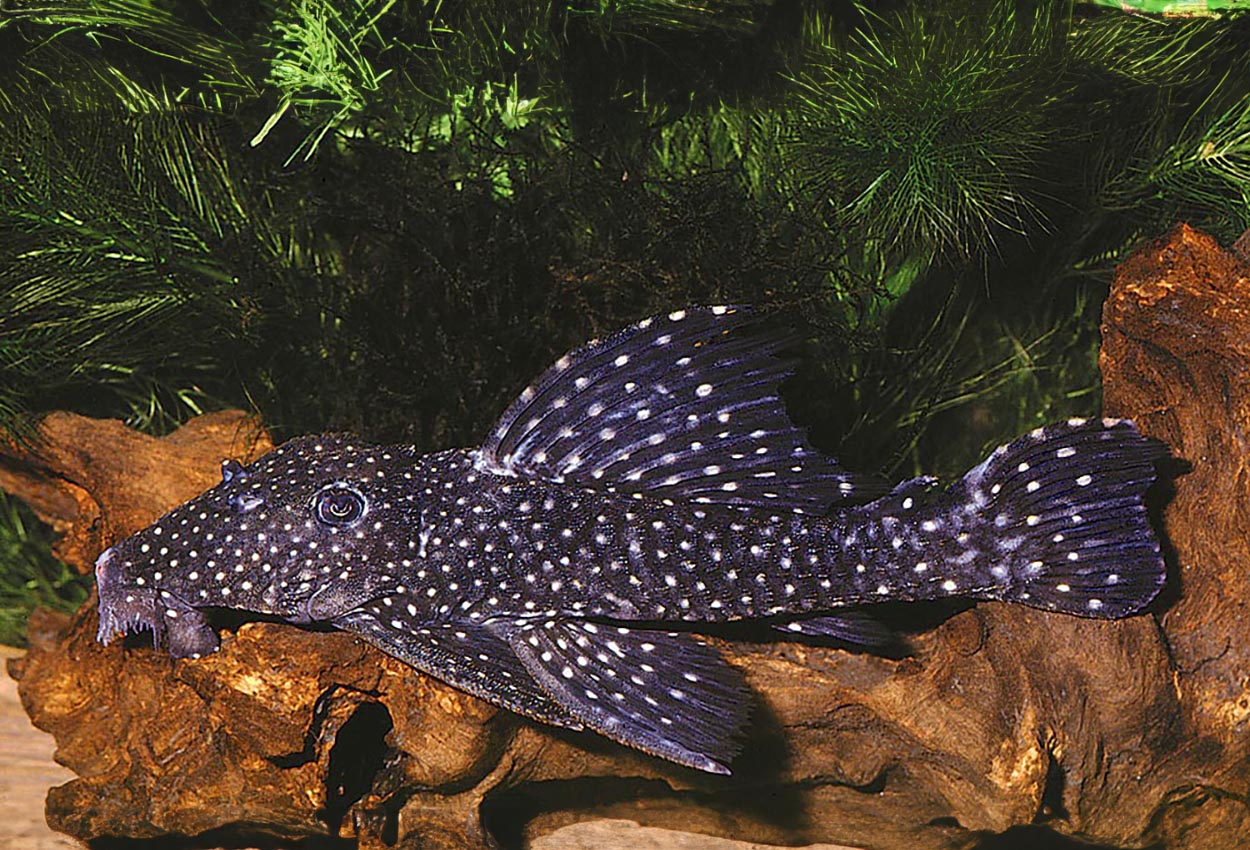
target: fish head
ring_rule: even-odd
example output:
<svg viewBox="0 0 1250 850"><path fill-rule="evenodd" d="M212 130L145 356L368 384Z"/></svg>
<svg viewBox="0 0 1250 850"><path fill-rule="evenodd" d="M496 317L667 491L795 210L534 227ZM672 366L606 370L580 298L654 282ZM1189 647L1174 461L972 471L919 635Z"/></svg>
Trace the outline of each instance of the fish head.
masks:
<svg viewBox="0 0 1250 850"><path fill-rule="evenodd" d="M223 608L277 617L297 624L328 620L393 587L399 580L396 573L414 557L420 517L415 479L421 472L412 448L374 446L343 435L314 435L293 439L245 467L234 460L223 462L221 482L105 551L96 562L100 617L99 640L107 644L116 634L148 630L157 642L164 636L173 655L198 656L216 649L217 638L202 611Z"/></svg>

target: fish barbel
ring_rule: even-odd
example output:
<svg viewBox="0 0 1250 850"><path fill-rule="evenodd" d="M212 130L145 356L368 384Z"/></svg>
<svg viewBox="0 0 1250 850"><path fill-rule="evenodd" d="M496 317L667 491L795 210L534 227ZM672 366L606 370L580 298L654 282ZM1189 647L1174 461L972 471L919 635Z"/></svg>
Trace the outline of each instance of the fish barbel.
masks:
<svg viewBox="0 0 1250 850"><path fill-rule="evenodd" d="M206 612L226 608L346 630L424 672L531 719L572 729L588 729L657 756L705 771L728 773L751 702L741 674L694 633L734 621L762 621L788 636L830 638L871 649L884 634L870 615L874 603L955 598L1008 601L1086 617L1119 618L1141 610L1160 590L1166 571L1142 501L1163 451L1126 420L1073 420L1041 428L1004 446L945 490L919 478L887 491L810 448L785 413L776 388L792 367L778 352L792 340L745 307L710 307L652 317L560 358L506 410L481 447L419 454L411 446L382 446L336 433L295 438L247 466L225 461L221 483L104 552L97 561L100 641L145 628L175 656L197 658L219 646Z"/></svg>

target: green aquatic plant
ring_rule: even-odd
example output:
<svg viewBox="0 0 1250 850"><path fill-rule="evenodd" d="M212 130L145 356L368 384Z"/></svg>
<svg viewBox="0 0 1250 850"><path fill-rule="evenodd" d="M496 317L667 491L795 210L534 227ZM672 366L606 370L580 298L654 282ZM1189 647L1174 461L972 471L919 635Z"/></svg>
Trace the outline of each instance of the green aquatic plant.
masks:
<svg viewBox="0 0 1250 850"><path fill-rule="evenodd" d="M159 431L198 411L231 368L232 355L245 348L257 301L254 287L300 261L301 251L292 238L298 229L273 229L263 199L255 197L211 121L167 103L140 114L116 109L77 113L21 109L11 101L0 140L0 260L4 268L0 299L0 425L14 430L23 411L76 401L85 412L118 414Z"/></svg>
<svg viewBox="0 0 1250 850"><path fill-rule="evenodd" d="M0 645L23 646L26 641L26 621L35 606L66 612L72 612L87 598L91 584L89 577L80 575L50 553L50 546L53 536L48 528L39 522L28 508L19 501L0 490Z"/></svg>
<svg viewBox="0 0 1250 850"><path fill-rule="evenodd" d="M258 146L292 106L310 111L314 128L289 156L288 162L299 156L310 159L325 136L362 110L394 69L381 70L378 66L389 46L379 31L377 23L395 7L395 0L356 0L337 4L326 0L303 0L278 6L267 45L271 53L265 82L279 92L279 103L250 142Z"/></svg>
<svg viewBox="0 0 1250 850"><path fill-rule="evenodd" d="M0 36L8 35L10 53L39 63L39 53L55 45L83 57L101 53L104 57L99 64L101 82L108 86L107 77L114 74L134 80L130 70L141 56L140 66L159 68L171 81L186 86L184 93L207 108L229 109L259 93L246 46L212 15L188 19L165 3L148 0L97 0L77 2L7 4L0 14ZM23 47L34 47L28 53Z"/></svg>
<svg viewBox="0 0 1250 850"><path fill-rule="evenodd" d="M911 5L896 17L873 17L867 28L846 39L827 39L815 45L806 66L796 77L795 141L789 152L799 186L816 214L884 240L883 251L971 254L993 244L1002 231L1024 232L1037 217L1041 155L1053 135L1053 107L1064 98L1064 76L1056 71L1063 35L1049 12L1022 13L1002 3L991 5L983 18L928 13Z"/></svg>
<svg viewBox="0 0 1250 850"><path fill-rule="evenodd" d="M705 33L710 30L721 30L735 32L749 32L755 29L769 9L770 4L759 0L721 0L717 2L693 2L689 0L597 0L570 8L569 14L590 19L603 33L640 33L662 31Z"/></svg>
<svg viewBox="0 0 1250 850"><path fill-rule="evenodd" d="M1229 89L1241 89L1225 83L1214 90L1209 98L1198 106L1175 134L1171 144L1148 152L1108 187L1107 202L1119 209L1149 216L1148 221L1158 228L1178 211L1189 211L1192 218L1215 220L1225 238L1232 238L1250 226L1250 99L1230 97Z"/></svg>

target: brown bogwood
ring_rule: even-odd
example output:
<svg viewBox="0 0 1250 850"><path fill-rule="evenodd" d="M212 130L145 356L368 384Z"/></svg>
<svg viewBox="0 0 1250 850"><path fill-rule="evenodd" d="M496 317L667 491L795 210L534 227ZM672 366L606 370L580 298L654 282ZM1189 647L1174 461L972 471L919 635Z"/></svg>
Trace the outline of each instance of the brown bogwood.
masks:
<svg viewBox="0 0 1250 850"><path fill-rule="evenodd" d="M431 679L345 634L306 631L279 623L255 622L227 626L219 654L178 662L134 637L106 648L96 644L93 604L66 621L43 615L32 622L32 651L15 666L25 706L36 724L57 736L59 760L81 777L50 792L46 814L54 827L81 838L213 834L221 830L283 837L356 837L362 847L453 847L522 842L576 820L604 817L773 843L839 842L874 848L964 847L990 834L1028 825L1115 847L1235 848L1250 840L1250 729L1250 640L1246 636L1250 495L1246 439L1250 431L1250 268L1202 233L1183 226L1133 255L1120 269L1104 309L1103 365L1106 415L1131 417L1185 461L1158 495L1176 579L1152 614L1115 622L1091 621L992 603L964 611L915 638L913 656L892 660L788 643L724 645L725 656L744 670L759 702L733 777L706 776L641 755L597 737L536 726ZM253 456L266 443L254 430L244 451L222 436L248 420L221 413L162 441L77 417L50 418L35 449L10 446L0 474L74 541L62 550L86 565L101 546L213 482L221 456Z"/></svg>
<svg viewBox="0 0 1250 850"><path fill-rule="evenodd" d="M147 526L172 507L195 496L220 480L220 463L223 458L254 460L273 446L257 417L238 411L225 411L199 416L166 437L157 438L129 429L120 420L95 420L67 412L52 412L42 419L36 432L24 441L0 437L0 488L25 500L38 516L60 534L54 550L57 556L81 572L90 572L97 554L113 542Z"/></svg>

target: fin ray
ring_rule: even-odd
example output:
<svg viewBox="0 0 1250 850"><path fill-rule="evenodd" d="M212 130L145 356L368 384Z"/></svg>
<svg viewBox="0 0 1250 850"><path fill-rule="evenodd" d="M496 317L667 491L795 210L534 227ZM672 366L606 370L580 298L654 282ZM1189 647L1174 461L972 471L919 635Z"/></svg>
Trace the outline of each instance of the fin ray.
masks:
<svg viewBox="0 0 1250 850"><path fill-rule="evenodd" d="M475 696L541 722L578 730L584 727L547 694L518 661L504 638L482 625L468 622L407 624L400 620L392 622L380 611L366 606L328 621L336 627L354 634L385 652L416 668ZM402 627L396 627L393 622L401 622Z"/></svg>
<svg viewBox="0 0 1250 850"><path fill-rule="evenodd" d="M511 633L510 643L523 664L549 694L586 727L626 745L704 771L724 773L739 747L735 738L746 717L749 694L738 671L726 663L715 649L687 633L642 630L582 621L550 620L541 622L525 621Z"/></svg>
<svg viewBox="0 0 1250 850"><path fill-rule="evenodd" d="M900 635L866 611L847 610L834 613L776 623L771 628L791 639L815 639L821 641L831 641L861 650L880 653L896 651L905 645Z"/></svg>
<svg viewBox="0 0 1250 850"><path fill-rule="evenodd" d="M1137 612L1155 597L1165 582L1166 568L1144 504L1144 495L1156 478L1155 463L1167 454L1160 443L1141 436L1130 420L1073 420L1041 429L1001 448L968 474L962 483L973 500L987 502L984 512L988 520L1006 532L1018 534L1022 542L1012 555L1013 566L1008 584L991 595L995 598L1086 617L1119 618Z"/></svg>
<svg viewBox="0 0 1250 850"><path fill-rule="evenodd" d="M572 482L612 492L637 493L716 504L821 514L835 506L857 504L879 497L886 490L870 478L850 475L836 461L812 449L788 418L776 386L792 373L792 365L777 353L794 338L792 333L763 328L760 315L744 307L691 308L647 319L600 341L592 342L559 359L505 411L478 453L480 467L497 473Z"/></svg>

